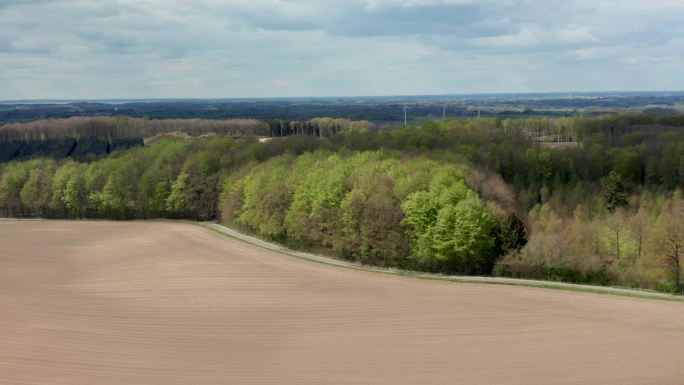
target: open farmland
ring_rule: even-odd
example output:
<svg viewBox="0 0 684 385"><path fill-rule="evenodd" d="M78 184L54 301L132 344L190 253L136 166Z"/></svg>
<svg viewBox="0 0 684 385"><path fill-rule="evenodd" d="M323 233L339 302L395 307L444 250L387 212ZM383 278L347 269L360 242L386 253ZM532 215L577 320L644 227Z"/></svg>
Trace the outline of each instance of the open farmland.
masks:
<svg viewBox="0 0 684 385"><path fill-rule="evenodd" d="M681 384L684 379L684 304L678 303L544 289L421 280L352 270L305 261L268 251L190 224L164 222L0 221L0 374L2 384L262 384L283 383L306 384L346 383L365 384Z"/></svg>

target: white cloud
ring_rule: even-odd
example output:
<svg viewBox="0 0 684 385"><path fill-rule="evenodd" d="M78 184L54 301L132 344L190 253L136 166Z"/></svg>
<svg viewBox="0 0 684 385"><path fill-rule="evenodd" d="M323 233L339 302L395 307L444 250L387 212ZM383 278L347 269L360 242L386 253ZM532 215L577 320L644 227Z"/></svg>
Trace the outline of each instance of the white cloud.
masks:
<svg viewBox="0 0 684 385"><path fill-rule="evenodd" d="M387 7L396 7L396 6L404 8L431 6L449 6L471 4L476 3L476 0L366 0L366 9L377 9Z"/></svg>
<svg viewBox="0 0 684 385"><path fill-rule="evenodd" d="M679 72L684 65L684 1L616 0L596 2L592 0L545 1L539 0L230 0L99 0L45 0L23 1L3 0L0 4L0 99L35 98L229 97L394 94L621 89L684 89L684 81Z"/></svg>

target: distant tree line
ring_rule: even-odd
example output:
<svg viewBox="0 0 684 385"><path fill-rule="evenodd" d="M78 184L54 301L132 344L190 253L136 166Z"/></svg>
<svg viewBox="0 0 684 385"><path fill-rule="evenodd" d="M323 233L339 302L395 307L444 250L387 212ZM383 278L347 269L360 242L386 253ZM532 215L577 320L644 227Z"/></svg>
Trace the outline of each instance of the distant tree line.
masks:
<svg viewBox="0 0 684 385"><path fill-rule="evenodd" d="M216 120L196 119L172 119L156 120L120 116L116 117L76 117L65 119L38 120L26 123L14 123L0 126L0 143L6 143L63 139L95 138L103 140L126 138L147 138L170 133L181 133L191 136L199 136L209 134L216 134L236 137L243 136L263 136L280 137L294 135L304 135L322 137L330 137L343 130L370 131L375 127L372 123L363 121L352 121L345 119L318 118L305 121L274 120L264 121L249 119Z"/></svg>
<svg viewBox="0 0 684 385"><path fill-rule="evenodd" d="M14 123L0 126L0 143L4 143L20 141L33 141L49 139L92 137L102 139L125 138L148 138L156 135L174 132L184 133L191 136L198 136L211 133L233 136L250 135L268 135L268 127L266 123L255 120L213 120L191 119L174 119L156 120L119 116L117 117L74 117L66 119L58 119L38 120L26 123Z"/></svg>
<svg viewBox="0 0 684 385"><path fill-rule="evenodd" d="M24 141L19 141L0 143L0 163L15 160L23 160L46 157L56 159L71 158L77 160L91 160L118 150L123 150L137 146L143 146L143 142L142 138L114 138L110 140L93 137L82 137L77 139L69 138L64 138Z"/></svg>
<svg viewBox="0 0 684 385"><path fill-rule="evenodd" d="M272 120L263 122L254 120L211 120L189 119L165 120L136 119L124 117L103 117L85 118L75 117L61 120L41 120L28 123L17 123L0 126L0 162L46 157L57 159L68 158L83 160L108 154L113 151L140 145L166 135L200 136L217 134L235 137L252 136L282 137L295 135L328 138L342 131L363 132L372 131L375 126L370 122L341 119L319 118L305 121Z"/></svg>
<svg viewBox="0 0 684 385"><path fill-rule="evenodd" d="M371 132L376 127L373 123L366 121L353 121L346 119L316 118L306 121L268 120L269 132L269 137L280 137L294 135L303 135L329 138L342 131L359 132Z"/></svg>

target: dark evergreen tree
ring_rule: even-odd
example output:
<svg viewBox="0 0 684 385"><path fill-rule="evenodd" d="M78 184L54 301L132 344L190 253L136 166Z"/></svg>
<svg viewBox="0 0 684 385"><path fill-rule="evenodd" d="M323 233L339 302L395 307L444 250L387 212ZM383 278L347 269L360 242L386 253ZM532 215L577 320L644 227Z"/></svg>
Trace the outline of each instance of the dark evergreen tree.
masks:
<svg viewBox="0 0 684 385"><path fill-rule="evenodd" d="M510 212L501 224L500 228L499 239L501 250L503 254L507 254L515 250L519 250L527 244L527 232L524 224L514 212Z"/></svg>
<svg viewBox="0 0 684 385"><path fill-rule="evenodd" d="M601 191L601 195L608 211L613 212L618 207L627 205L627 198L628 196L626 188L621 175L614 171L611 171L608 176L601 179L602 190Z"/></svg>

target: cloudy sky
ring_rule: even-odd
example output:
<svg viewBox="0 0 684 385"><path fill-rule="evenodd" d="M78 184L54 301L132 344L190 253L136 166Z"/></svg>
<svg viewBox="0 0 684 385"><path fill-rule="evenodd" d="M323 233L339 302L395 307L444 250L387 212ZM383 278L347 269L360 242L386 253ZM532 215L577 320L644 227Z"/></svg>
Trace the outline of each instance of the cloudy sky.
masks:
<svg viewBox="0 0 684 385"><path fill-rule="evenodd" d="M0 0L0 99L75 98L127 98L325 96L390 95L505 92L660 90L684 90L684 0L235 0Z"/></svg>

